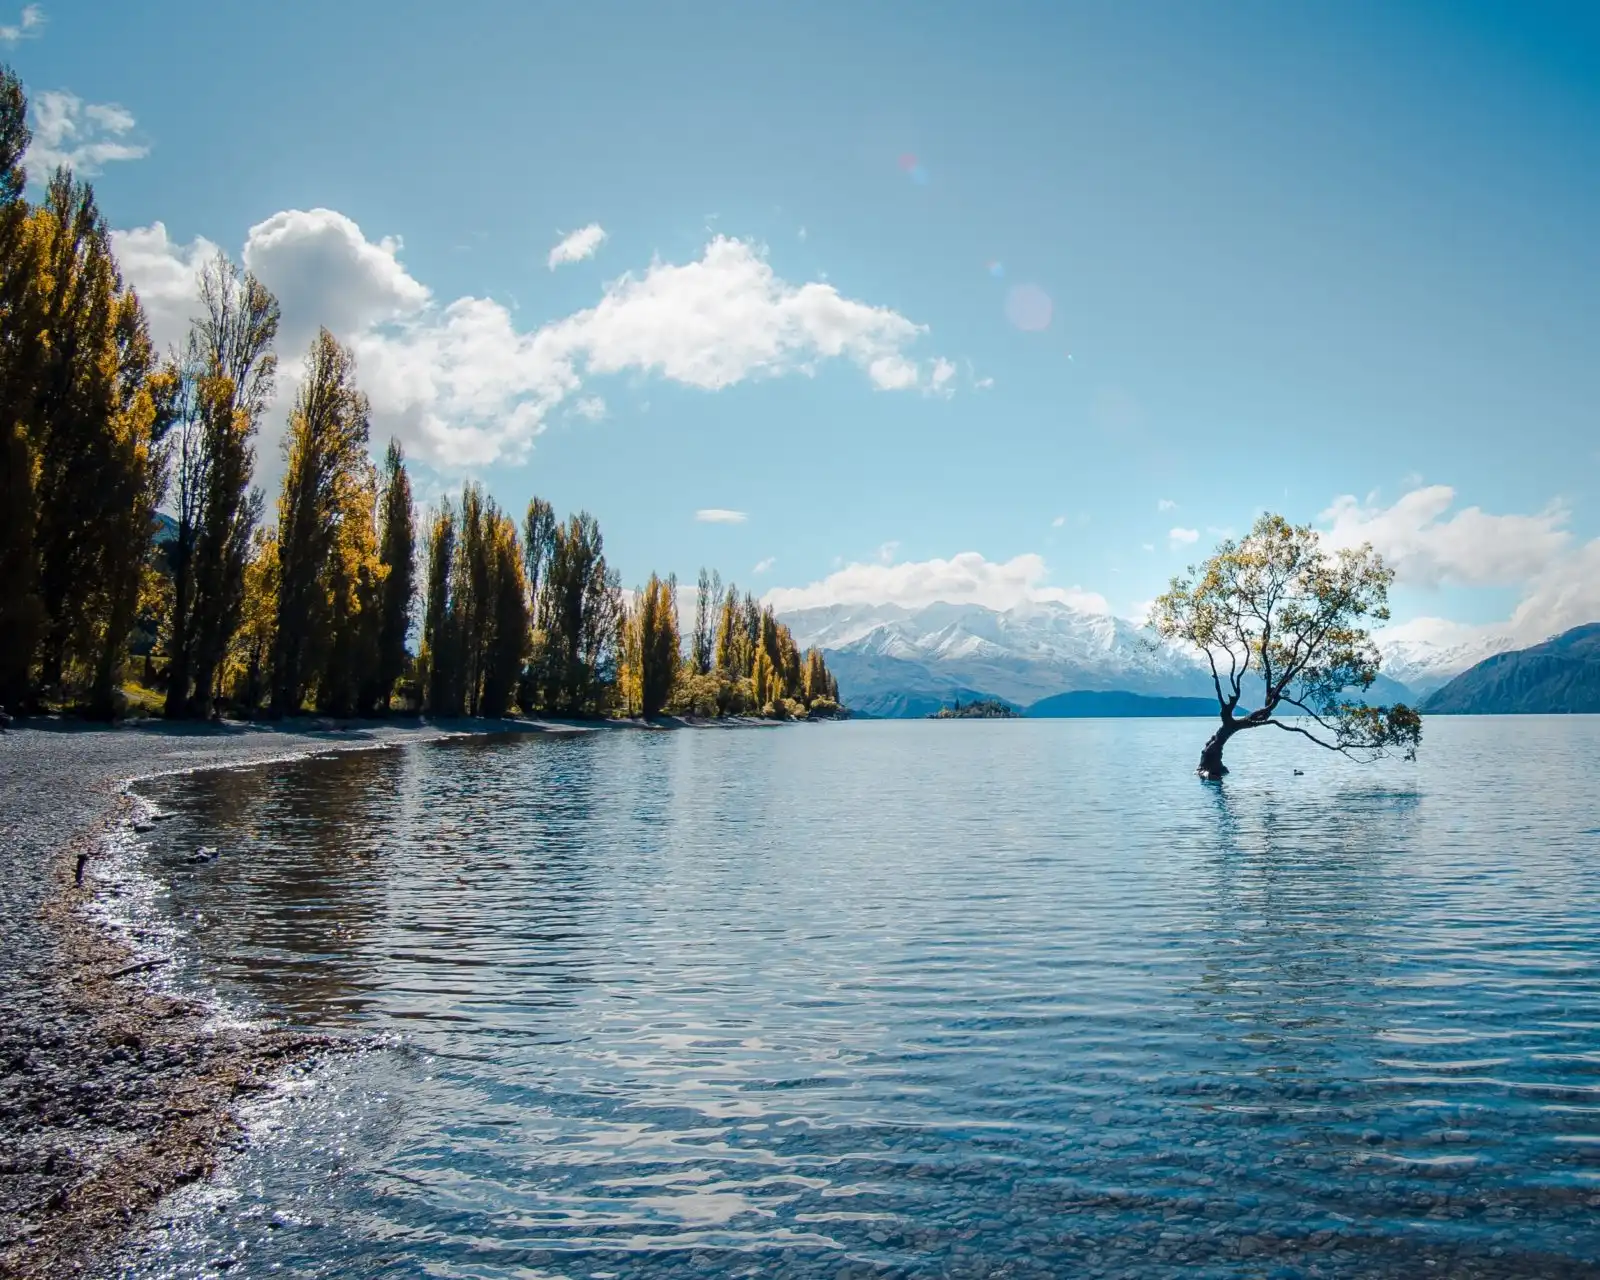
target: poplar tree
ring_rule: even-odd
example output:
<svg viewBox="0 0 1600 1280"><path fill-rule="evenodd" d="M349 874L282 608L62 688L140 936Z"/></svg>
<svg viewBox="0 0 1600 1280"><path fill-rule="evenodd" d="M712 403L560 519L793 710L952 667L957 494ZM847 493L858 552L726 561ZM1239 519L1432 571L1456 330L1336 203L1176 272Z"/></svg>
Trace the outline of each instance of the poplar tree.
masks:
<svg viewBox="0 0 1600 1280"><path fill-rule="evenodd" d="M459 713L451 702L454 650L449 603L450 574L456 535L455 515L449 500L445 499L434 513L429 526L425 548L426 570L426 592L422 638L419 653L419 678L427 709L434 715Z"/></svg>
<svg viewBox="0 0 1600 1280"><path fill-rule="evenodd" d="M362 518L365 495L370 492L370 465L366 455L369 409L367 399L355 386L353 356L323 328L311 345L285 440L286 470L278 506L279 591L273 659L272 704L275 715L297 714L331 640L330 627L344 624L359 605L361 562L369 549L359 529L343 527ZM337 550L342 557L330 584L329 561ZM365 517L370 531L371 506L365 506Z"/></svg>
<svg viewBox="0 0 1600 1280"><path fill-rule="evenodd" d="M228 665L229 686L234 703L249 716L257 711L269 692L268 681L276 628L279 576L277 533L275 527L257 527L252 535L251 554L245 572L240 624L234 634Z"/></svg>
<svg viewBox="0 0 1600 1280"><path fill-rule="evenodd" d="M120 278L92 188L58 168L36 209L25 200L26 100L11 69L0 66L0 698L16 703L31 702L36 681L61 693L84 692L92 714L110 715L148 570L155 512L165 479L165 444L174 402L171 372L157 368L139 300Z"/></svg>
<svg viewBox="0 0 1600 1280"><path fill-rule="evenodd" d="M555 529L545 583L540 592L539 625L542 643L535 682L544 706L557 713L580 716L601 715L607 710L616 677L618 629L622 609L620 587L615 573L606 563L600 529L592 516L582 511Z"/></svg>
<svg viewBox="0 0 1600 1280"><path fill-rule="evenodd" d="M664 581L653 573L646 586L636 594L633 606L627 610L624 622L622 685L629 709L648 719L659 715L671 700L682 666L677 618L676 581L670 577Z"/></svg>
<svg viewBox="0 0 1600 1280"><path fill-rule="evenodd" d="M491 603L490 574L486 546L486 504L481 488L475 484L467 484L462 490L459 529L451 571L449 601L455 645L456 667L453 680L457 710L471 716L478 715L488 614Z"/></svg>
<svg viewBox="0 0 1600 1280"><path fill-rule="evenodd" d="M538 617L538 598L544 574L552 552L557 524L551 504L536 496L530 499L524 521L522 546L530 608L533 617Z"/></svg>
<svg viewBox="0 0 1600 1280"><path fill-rule="evenodd" d="M814 647L807 651L804 676L804 696L808 705L814 700L829 696L829 690L826 667L820 650Z"/></svg>
<svg viewBox="0 0 1600 1280"><path fill-rule="evenodd" d="M765 714L769 712L775 700L781 696L781 691L778 686L777 674L766 648L762 646L757 648L750 678L753 703L758 710Z"/></svg>
<svg viewBox="0 0 1600 1280"><path fill-rule="evenodd" d="M123 292L113 302L112 348L116 361L104 441L104 462L99 497L103 513L100 567L92 595L93 668L88 701L89 714L108 719L117 712L129 634L137 618L151 564L155 515L167 483L165 436L176 414L178 379L175 369L158 369L142 308L133 292Z"/></svg>
<svg viewBox="0 0 1600 1280"><path fill-rule="evenodd" d="M188 335L182 365L183 384L174 450L176 531L168 552L173 579L171 615L167 628L169 657L165 713L170 717L210 715L214 679L238 624L252 534L261 514L262 497L250 486L255 458L253 441L275 385L276 359L271 350L279 323L278 302L260 282L220 253L202 269L198 297L200 312Z"/></svg>
<svg viewBox="0 0 1600 1280"><path fill-rule="evenodd" d="M317 599L321 610L320 633L313 640L324 657L316 687L317 710L340 717L371 709L363 697L371 688L371 674L378 664L384 570L379 557L376 523L377 475L365 453L364 440L357 456L351 459L335 487L332 543L321 570Z"/></svg>
<svg viewBox="0 0 1600 1280"><path fill-rule="evenodd" d="M514 522L490 502L485 521L485 553L489 601L487 634L482 665L482 692L479 704L483 716L500 717L511 711L530 638L529 593L524 565L524 549L519 543Z"/></svg>
<svg viewBox="0 0 1600 1280"><path fill-rule="evenodd" d="M738 593L735 584L730 583L722 600L718 618L714 660L714 669L728 678L737 678L745 674L741 653L742 618L738 606Z"/></svg>
<svg viewBox="0 0 1600 1280"><path fill-rule="evenodd" d="M26 174L22 163L31 138L26 122L26 104L21 84L10 68L0 64L0 703L16 707L27 700L31 692L31 665L43 625L43 606L38 596L34 538L36 518L36 458L28 427L32 373L41 353L34 316L38 300L36 239L30 235L28 206L24 198Z"/></svg>
<svg viewBox="0 0 1600 1280"><path fill-rule="evenodd" d="M416 596L415 547L416 535L415 514L403 451L398 440L391 440L385 459L380 538L380 559L384 571L375 687L371 700L379 711L389 710L395 684L405 672L407 655L406 642L411 626Z"/></svg>
<svg viewBox="0 0 1600 1280"><path fill-rule="evenodd" d="M7 443L27 473L13 519L31 522L32 530L15 541L31 543L31 567L23 570L24 622L34 621L37 649L22 660L31 668L36 655L40 685L66 695L69 687L87 692L92 713L110 715L151 546L154 511L164 477L161 438L170 419L172 397L155 367L141 306L120 279L92 189L60 168L50 182L42 206L28 214L23 234L31 242L36 279L22 317L25 332L12 335L12 401L7 411L22 421L24 448Z"/></svg>
<svg viewBox="0 0 1600 1280"><path fill-rule="evenodd" d="M761 646L762 636L761 610L752 593L746 591L740 606L743 638L741 648L742 674L746 676L753 675L756 653Z"/></svg>
<svg viewBox="0 0 1600 1280"><path fill-rule="evenodd" d="M695 671L702 675L711 672L715 660L719 628L716 612L721 602L721 582L719 574L702 567L697 581L695 622L692 636L691 657Z"/></svg>

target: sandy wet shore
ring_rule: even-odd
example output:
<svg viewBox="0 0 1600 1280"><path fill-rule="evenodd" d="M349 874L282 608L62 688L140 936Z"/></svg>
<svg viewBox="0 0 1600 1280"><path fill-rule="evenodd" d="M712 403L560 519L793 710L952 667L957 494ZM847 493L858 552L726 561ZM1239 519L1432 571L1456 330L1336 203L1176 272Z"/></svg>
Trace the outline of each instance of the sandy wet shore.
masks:
<svg viewBox="0 0 1600 1280"><path fill-rule="evenodd" d="M127 827L136 806L126 789L130 780L170 771L236 766L327 751L368 748L435 739L453 733L564 731L574 727L532 722L422 723L414 720L342 726L312 722L284 727L147 725L102 730L64 722L28 721L0 738L0 1276L31 1279L93 1273L95 1259L163 1194L206 1175L239 1132L234 1109L285 1065L345 1046L335 1041L273 1028L215 1027L206 1005L160 993L148 984L149 963L94 920L88 909L110 871L100 856ZM74 883L79 854L89 854L82 886Z"/></svg>

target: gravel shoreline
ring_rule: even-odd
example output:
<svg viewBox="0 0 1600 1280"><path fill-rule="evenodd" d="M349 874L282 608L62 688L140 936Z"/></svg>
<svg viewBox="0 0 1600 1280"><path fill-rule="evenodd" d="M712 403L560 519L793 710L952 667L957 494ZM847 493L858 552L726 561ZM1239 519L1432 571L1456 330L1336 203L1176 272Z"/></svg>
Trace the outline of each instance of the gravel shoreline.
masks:
<svg viewBox="0 0 1600 1280"><path fill-rule="evenodd" d="M18 1280L86 1274L146 1208L173 1189L206 1176L240 1132L234 1109L283 1067L353 1043L266 1027L215 1027L206 1004L161 993L146 984L150 966L91 916L100 861L135 812L129 782L161 773L254 764L318 753L434 740L457 733L581 731L579 726L519 721L432 724L413 720L336 726L315 722L282 726L145 724L108 729L54 721L29 721L0 734L0 1098L0 1276ZM79 854L88 855L82 885L74 883Z"/></svg>

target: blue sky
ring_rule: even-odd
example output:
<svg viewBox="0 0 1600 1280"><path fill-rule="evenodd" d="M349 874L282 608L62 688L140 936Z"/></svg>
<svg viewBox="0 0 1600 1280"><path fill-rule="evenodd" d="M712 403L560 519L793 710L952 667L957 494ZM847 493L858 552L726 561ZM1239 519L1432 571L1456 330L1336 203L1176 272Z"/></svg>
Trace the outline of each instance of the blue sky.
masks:
<svg viewBox="0 0 1600 1280"><path fill-rule="evenodd" d="M319 319L355 344L381 431L398 430L447 484L470 472L518 511L532 492L597 515L625 581L707 563L759 589L808 587L790 602L968 592L991 603L1073 587L1130 613L1185 562L1265 507L1379 544L1401 569L1397 614L1493 625L1518 614L1531 632L1600 613L1600 357L1600 10L1593 5L959 4L331 3L117 5L64 0L0 15L2 50L49 116L45 151L85 160L160 333L181 328L187 275L209 244L245 257L284 298L287 371ZM551 267L557 241L592 224L604 230L591 256ZM708 510L744 513L739 523L696 520Z"/></svg>

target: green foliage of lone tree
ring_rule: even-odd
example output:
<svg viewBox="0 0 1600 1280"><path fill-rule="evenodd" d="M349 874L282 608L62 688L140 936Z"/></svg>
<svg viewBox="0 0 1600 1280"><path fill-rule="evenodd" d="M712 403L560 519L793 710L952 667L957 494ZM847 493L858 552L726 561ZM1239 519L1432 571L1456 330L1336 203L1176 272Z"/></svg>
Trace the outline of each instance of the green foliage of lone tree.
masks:
<svg viewBox="0 0 1600 1280"><path fill-rule="evenodd" d="M1148 623L1163 640L1193 645L1207 658L1222 722L1202 750L1197 773L1206 780L1219 780L1228 772L1222 757L1227 741L1244 730L1269 726L1304 737L1326 749L1368 761L1396 751L1413 760L1421 738L1421 716L1409 706L1370 707L1348 697L1350 690L1365 691L1379 674L1380 657L1365 624L1388 620L1387 594L1394 575L1369 545L1329 553L1310 526L1293 526L1280 516L1267 513L1241 541L1225 540L1208 560L1178 579L1153 604ZM1257 677L1263 690L1260 707L1239 713L1246 675Z"/></svg>

